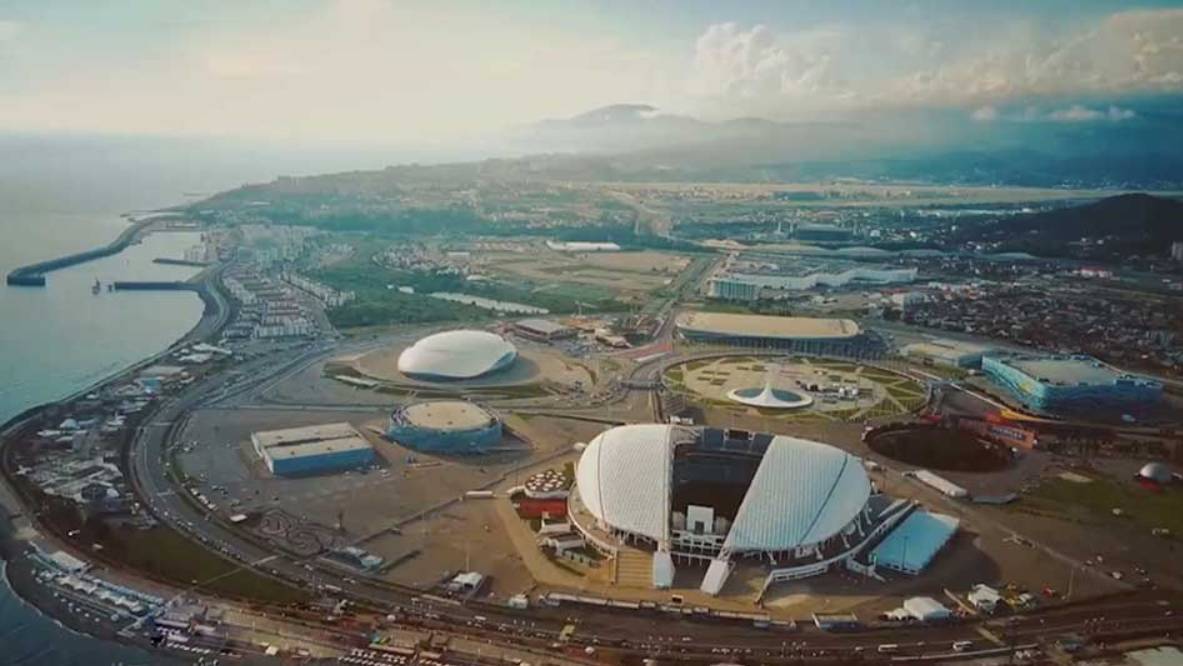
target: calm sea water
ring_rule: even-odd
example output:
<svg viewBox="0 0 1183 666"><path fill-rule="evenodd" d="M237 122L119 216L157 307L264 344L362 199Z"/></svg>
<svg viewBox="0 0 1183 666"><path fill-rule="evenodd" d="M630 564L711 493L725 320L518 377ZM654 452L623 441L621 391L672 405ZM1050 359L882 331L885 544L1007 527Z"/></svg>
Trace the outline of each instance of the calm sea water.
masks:
<svg viewBox="0 0 1183 666"><path fill-rule="evenodd" d="M119 214L171 205L246 182L268 181L277 175L383 166L388 159L376 154L350 155L346 152L299 153L230 143L137 139L55 138L0 135L0 276L17 266L108 243L128 224ZM76 392L117 370L163 349L198 322L202 305L197 295L187 292L90 293L94 279L184 279L194 269L154 264L151 259L162 256L178 257L196 239L194 234L156 234L121 254L49 274L47 288L9 288L0 283L0 422L28 408ZM162 663L159 656L70 632L14 596L6 581L0 583L0 665L18 664L83 665Z"/></svg>
<svg viewBox="0 0 1183 666"><path fill-rule="evenodd" d="M371 145L259 145L227 140L191 140L65 136L50 137L0 134L0 276L14 267L108 243L128 224L119 214L178 204L244 183L268 181L279 175L296 175L382 167L396 162L462 160L485 156L475 153L404 152L396 159L387 151ZM90 293L93 280L135 279L146 280L183 279L194 269L153 264L154 257L177 257L196 239L190 234L156 234L121 254L49 274L47 288L9 288L0 283L0 423L27 408L74 393L116 371L163 349L198 322L202 306L197 295L187 292ZM0 582L0 664L161 664L159 656L82 636L66 630L14 596L6 582Z"/></svg>

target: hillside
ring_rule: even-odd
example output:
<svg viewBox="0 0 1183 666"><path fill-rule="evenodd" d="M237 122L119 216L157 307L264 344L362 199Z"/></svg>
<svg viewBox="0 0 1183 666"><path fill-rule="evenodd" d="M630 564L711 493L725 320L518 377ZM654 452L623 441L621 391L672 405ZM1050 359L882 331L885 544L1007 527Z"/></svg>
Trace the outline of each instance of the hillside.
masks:
<svg viewBox="0 0 1183 666"><path fill-rule="evenodd" d="M966 228L955 237L955 241L986 243L1005 251L1027 251L1044 256L1078 256L1090 258L1111 258L1135 255L1167 255L1172 242L1183 241L1183 201L1138 193L1130 193L1107 198L1081 206L1059 209L1031 215L1020 215Z"/></svg>

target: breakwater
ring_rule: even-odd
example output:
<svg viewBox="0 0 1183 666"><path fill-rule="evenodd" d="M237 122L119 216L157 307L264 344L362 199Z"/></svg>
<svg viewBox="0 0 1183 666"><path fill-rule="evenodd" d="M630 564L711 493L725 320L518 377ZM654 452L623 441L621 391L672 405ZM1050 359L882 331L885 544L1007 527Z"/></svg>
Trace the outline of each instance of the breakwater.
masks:
<svg viewBox="0 0 1183 666"><path fill-rule="evenodd" d="M192 282L178 281L113 281L111 284L114 291L128 291L141 290L139 291L180 290L199 291L198 285Z"/></svg>
<svg viewBox="0 0 1183 666"><path fill-rule="evenodd" d="M155 264L194 267L202 268L210 265L206 262L164 257L159 257L152 260Z"/></svg>
<svg viewBox="0 0 1183 666"><path fill-rule="evenodd" d="M136 222L121 232L117 238L107 245L68 255L19 267L9 272L5 278L8 286L21 286L42 287L46 285L46 274L56 270L117 254L127 248L137 237L141 231L156 220L153 218Z"/></svg>

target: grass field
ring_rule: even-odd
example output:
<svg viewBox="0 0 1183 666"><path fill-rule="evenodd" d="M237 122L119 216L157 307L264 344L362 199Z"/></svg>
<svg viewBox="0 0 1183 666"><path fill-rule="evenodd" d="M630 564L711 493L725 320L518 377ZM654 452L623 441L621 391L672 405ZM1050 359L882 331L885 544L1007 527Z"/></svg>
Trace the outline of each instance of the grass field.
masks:
<svg viewBox="0 0 1183 666"><path fill-rule="evenodd" d="M292 603L308 601L309 596L302 591L217 556L167 527L139 530L128 528L118 528L106 531L101 540L109 556L135 570L182 587L190 586L216 594L222 594L271 603Z"/></svg>
<svg viewBox="0 0 1183 666"><path fill-rule="evenodd" d="M1046 478L1034 491L1024 498L1025 510L1057 516L1074 521L1101 525L1114 524L1120 521L1131 521L1144 529L1166 528L1176 535L1183 534L1183 488L1167 488L1159 492L1149 490L1131 480L1115 479L1097 475L1088 483L1081 483L1059 478ZM1121 517L1113 515L1113 509L1121 509Z"/></svg>

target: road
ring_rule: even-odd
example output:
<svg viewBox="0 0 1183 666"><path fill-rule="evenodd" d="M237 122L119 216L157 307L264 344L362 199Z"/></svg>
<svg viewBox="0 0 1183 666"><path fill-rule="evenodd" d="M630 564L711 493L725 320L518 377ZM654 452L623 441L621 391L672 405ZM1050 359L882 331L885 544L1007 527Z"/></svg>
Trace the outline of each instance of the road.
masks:
<svg viewBox="0 0 1183 666"><path fill-rule="evenodd" d="M456 605L429 600L418 590L373 582L319 565L315 559L305 560L287 557L208 516L170 483L165 470L166 451L188 412L212 400L248 394L303 369L333 350L326 347L315 347L247 361L235 376L249 378L229 387L226 375L210 377L162 403L135 435L132 451L133 482L144 503L160 520L215 551L261 573L306 586L333 585L345 596L387 609L401 609L409 615L408 623L465 635L489 635L508 640L544 646L554 641L564 625L573 620L578 628L572 642L577 645L608 645L634 655L749 654L771 658L780 656L849 657L887 642L898 646L897 657L946 654L954 641L968 640L983 648L999 646L984 637L981 628L1001 641L1032 642L1070 632L1103 633L1152 629L1175 633L1183 629L1183 614L1176 615L1174 609L1183 610L1183 597L1174 592L1154 592L1020 616L1010 626L987 620L940 627L911 626L875 629L851 634L826 633L809 626L793 633L755 629L751 625L702 619L696 620L654 612L636 614L587 607L539 608L526 613L482 604Z"/></svg>
<svg viewBox="0 0 1183 666"><path fill-rule="evenodd" d="M996 648L1003 644L1045 641L1069 632L1097 635L1150 631L1183 632L1183 594L1155 591L1042 610L1010 620L974 619L962 624L935 627L915 626L886 627L846 634L827 633L808 625L795 632L756 629L749 624L650 612L615 611L591 607L536 608L524 613L486 604L457 605L428 598L421 590L371 581L320 565L316 559L292 558L208 515L170 482L165 465L173 439L192 410L215 403L223 407L246 407L253 397L338 350L332 342L257 357L236 367L233 372L209 377L162 401L135 434L130 452L132 483L147 508L164 523L245 567L305 587L333 586L341 591L337 594L382 608L403 611L407 624L461 635L544 648L554 642L565 624L574 623L578 628L570 643L577 646L608 646L636 656L684 655L750 655L768 658L788 657L849 658L887 643L897 645L895 657L947 655L954 641L972 640L979 648ZM657 339L665 339L672 334L673 307L682 292L699 281L710 261L678 283L675 297L663 306L666 315ZM636 368L633 378L655 379L665 364L655 361ZM716 349L700 355L719 354Z"/></svg>

